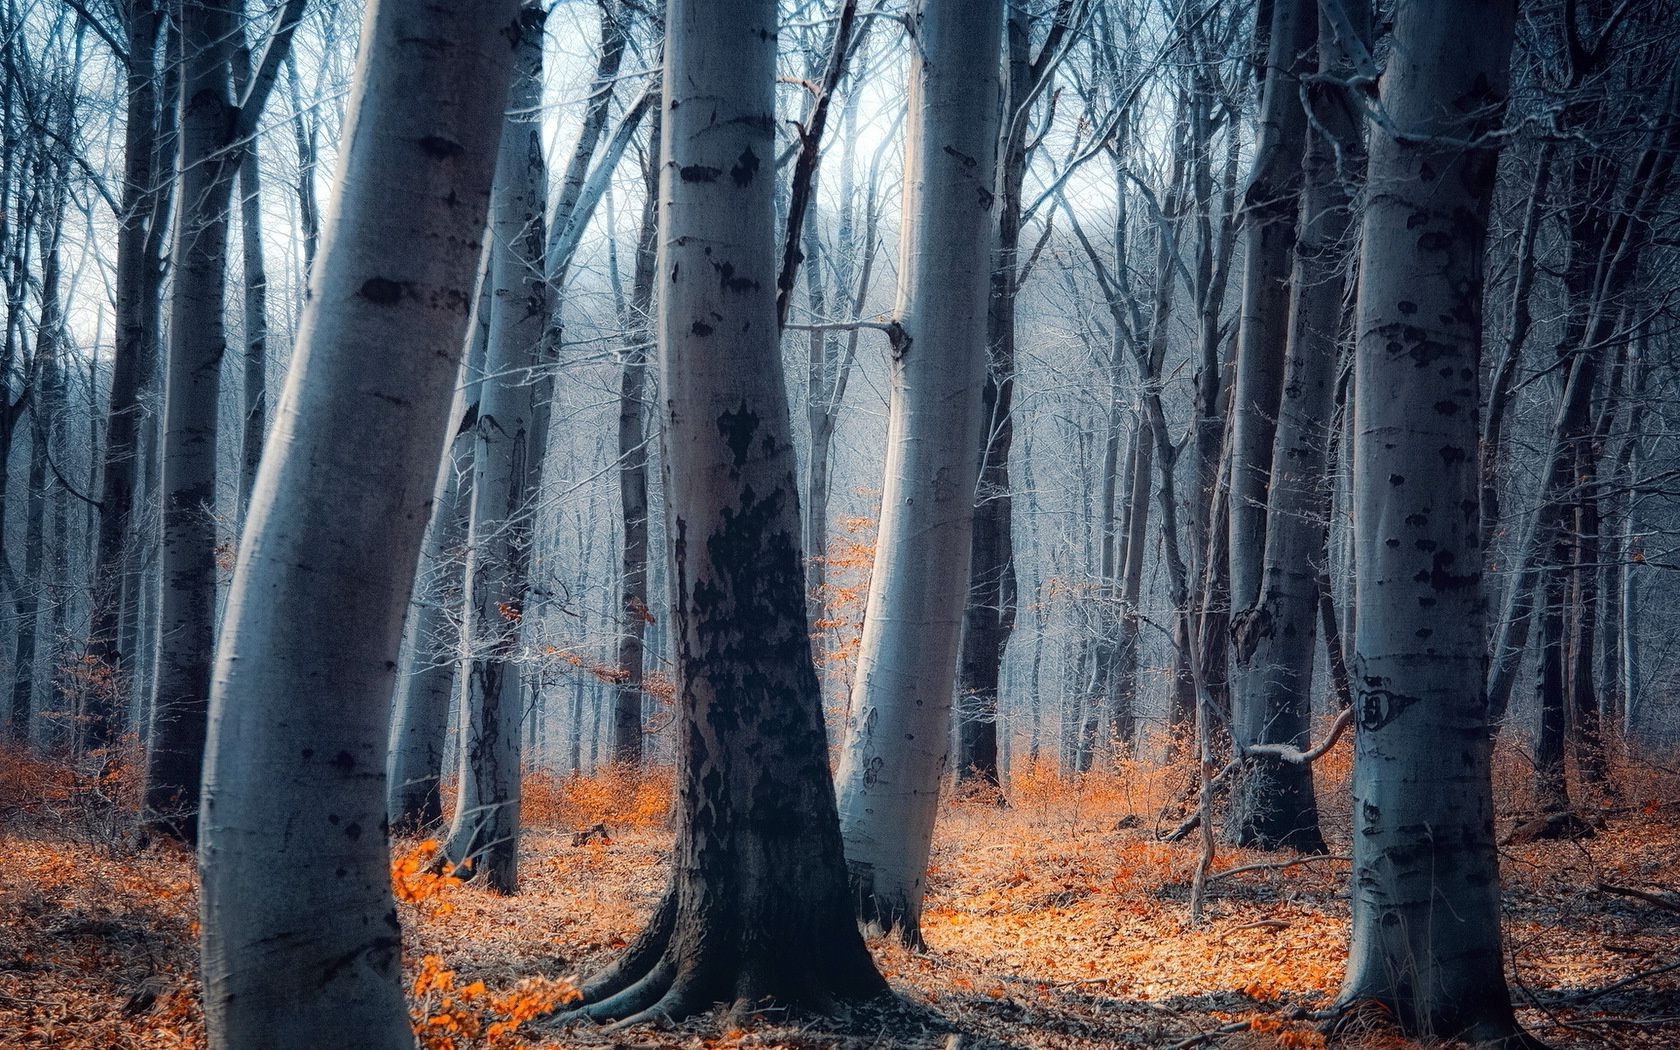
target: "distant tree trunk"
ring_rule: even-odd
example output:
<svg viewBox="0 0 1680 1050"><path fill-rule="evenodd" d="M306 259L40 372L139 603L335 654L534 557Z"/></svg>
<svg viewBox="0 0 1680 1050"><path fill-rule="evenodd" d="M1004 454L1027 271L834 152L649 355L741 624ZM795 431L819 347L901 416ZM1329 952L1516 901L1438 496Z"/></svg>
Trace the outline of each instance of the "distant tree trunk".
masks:
<svg viewBox="0 0 1680 1050"><path fill-rule="evenodd" d="M88 657L112 676L108 693L94 693L82 737L88 748L108 747L123 726L122 679L133 674L137 655L121 627L126 593L139 589L130 572L135 479L139 458L139 429L144 410L139 397L153 370L158 336L155 282L150 279L148 245L156 217L153 161L159 129L157 54L163 9L151 0L131 0L126 7L127 51L122 213L119 217L114 299L116 326L99 491L100 513L92 575L94 583Z"/></svg>
<svg viewBox="0 0 1680 1050"><path fill-rule="evenodd" d="M772 0L671 0L667 15L659 274L662 304L658 320L678 698L678 821L670 889L639 938L616 964L583 989L595 1017L681 1016L723 1001L789 1000L821 1005L885 991L851 916L805 608L795 458L777 334L773 162L776 5Z"/></svg>
<svg viewBox="0 0 1680 1050"><path fill-rule="evenodd" d="M1396 9L1390 64L1381 81L1384 121L1370 126L1369 185L1383 188L1367 201L1359 273L1355 398L1357 605L1353 659L1357 737L1354 782L1352 937L1342 1003L1376 1002L1410 1035L1526 1046L1514 1018L1504 978L1484 670L1486 659L1476 445L1484 246L1496 155L1516 13L1511 0L1412 0Z"/></svg>
<svg viewBox="0 0 1680 1050"><path fill-rule="evenodd" d="M521 8L515 78L499 152L491 221L489 338L477 415L467 559L464 574L467 609L463 637L466 647L461 675L462 721L458 792L446 850L451 861L485 877L496 893L516 891L521 787L520 732L524 710L519 649L527 593L532 494L539 475L543 435L535 418L539 393L532 373L539 365L550 312L544 269L544 203L546 180L540 136L543 9L528 5Z"/></svg>
<svg viewBox="0 0 1680 1050"><path fill-rule="evenodd" d="M368 7L333 207L302 322L296 356L276 414L274 452L262 464L230 596L218 660L206 773L201 857L204 1005L211 1047L259 1050L328 1045L408 1050L415 1044L402 985L400 929L391 893L384 771L395 665L467 325L511 63L504 31L517 15L512 2L437 4L386 0Z"/></svg>
<svg viewBox="0 0 1680 1050"><path fill-rule="evenodd" d="M243 421L240 450L241 462L238 491L238 520L242 529L267 429L267 279L264 255L261 192L261 166L257 141L253 141L242 148L238 169L243 279L242 318L243 349L242 392ZM241 29L240 42L233 56L234 86L243 93L251 78L251 54Z"/></svg>
<svg viewBox="0 0 1680 1050"><path fill-rule="evenodd" d="M389 819L393 827L409 833L432 828L442 822L442 785L452 703L456 695L461 636L460 621L464 611L462 553L467 536L471 498L474 434L472 419L476 417L488 340L489 286L487 273L479 283L469 332L471 341L450 419L457 421L441 465L419 565L420 573L405 625L404 656L394 697L388 768Z"/></svg>
<svg viewBox="0 0 1680 1050"><path fill-rule="evenodd" d="M651 126L650 143L643 174L645 192L641 231L637 243L634 281L626 327L628 343L623 352L620 376L618 438L620 507L623 532L620 575L621 606L616 665L623 676L615 687L612 752L614 761L635 764L643 761L643 713L644 645L647 622L651 617L648 602L648 439L646 421L648 343L653 336L650 313L657 256L660 117L656 113Z"/></svg>
<svg viewBox="0 0 1680 1050"><path fill-rule="evenodd" d="M1002 0L926 0L915 7L906 158L905 233L902 239L898 323L892 346L893 384L881 519L838 781L847 860L862 921L885 932L896 928L906 944L920 943L919 920L939 789L946 771L961 622L967 598L975 486L978 472L991 257L998 108L991 72L998 65L1002 32Z"/></svg>
<svg viewBox="0 0 1680 1050"><path fill-rule="evenodd" d="M144 789L146 820L151 829L189 842L195 838L204 752L217 596L216 455L221 361L226 348L224 305L232 169L221 155L236 116L229 68L239 14L233 0L185 0L178 11L182 52L179 188L163 424L160 641Z"/></svg>
<svg viewBox="0 0 1680 1050"><path fill-rule="evenodd" d="M204 754L217 598L216 457L221 363L226 350L225 295L231 196L238 167L302 12L303 0L286 0L258 67L235 100L231 66L241 13L236 0L182 0L177 16L181 49L178 199L163 438L160 639L143 800L146 824L155 831L190 842L195 837Z"/></svg>
<svg viewBox="0 0 1680 1050"><path fill-rule="evenodd" d="M1330 505L1329 452L1335 425L1335 391L1343 325L1343 301L1353 213L1364 161L1360 112L1348 89L1333 85L1354 75L1354 51L1368 51L1368 12L1362 0L1346 0L1342 9L1360 39L1342 42L1328 16L1319 16L1319 72L1327 79L1306 87L1314 118L1307 134L1299 230L1293 258L1283 387L1272 452L1261 584L1256 603L1234 616L1233 734L1239 750L1257 744L1286 744L1301 749L1309 748L1321 580L1325 573ZM1310 764L1260 757L1247 762L1226 823L1226 833L1236 844L1324 852Z"/></svg>
<svg viewBox="0 0 1680 1050"><path fill-rule="evenodd" d="M1013 501L1009 462L1014 433L1012 413L1015 371L1016 305L1023 266L1019 254L1023 187L1029 154L1028 117L1065 39L1074 5L1063 0L1052 9L1047 35L1036 57L1031 50L1032 14L1024 0L1008 0L1005 34L1005 110L1009 123L1002 128L998 185L998 236L994 254L988 324L990 364L982 394L983 439L970 562L970 595L965 610L959 665L956 781L974 780L997 788L1000 784L998 752L999 686L1004 653L1015 623L1018 581L1013 553Z"/></svg>

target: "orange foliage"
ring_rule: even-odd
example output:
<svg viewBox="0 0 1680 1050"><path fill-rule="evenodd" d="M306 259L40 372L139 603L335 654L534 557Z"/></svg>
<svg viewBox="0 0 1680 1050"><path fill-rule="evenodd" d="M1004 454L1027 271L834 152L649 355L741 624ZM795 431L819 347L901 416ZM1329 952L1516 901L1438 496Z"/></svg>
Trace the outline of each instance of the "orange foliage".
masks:
<svg viewBox="0 0 1680 1050"><path fill-rule="evenodd" d="M521 819L528 826L569 827L579 831L601 823L612 829L650 828L666 826L671 810L673 772L668 768L610 764L590 776L528 771L523 780Z"/></svg>
<svg viewBox="0 0 1680 1050"><path fill-rule="evenodd" d="M573 981L559 978L525 978L503 994L493 994L482 980L459 985L456 970L445 969L441 956L430 954L423 956L409 995L413 1030L423 1050L463 1050L480 1047L506 1047L520 1045L512 1038L521 1026L581 997Z"/></svg>

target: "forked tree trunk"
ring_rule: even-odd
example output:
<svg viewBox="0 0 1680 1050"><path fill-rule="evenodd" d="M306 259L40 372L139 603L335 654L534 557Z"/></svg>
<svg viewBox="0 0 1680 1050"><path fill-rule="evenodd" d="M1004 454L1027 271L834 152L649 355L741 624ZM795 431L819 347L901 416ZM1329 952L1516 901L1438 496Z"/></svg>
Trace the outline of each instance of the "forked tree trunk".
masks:
<svg viewBox="0 0 1680 1050"><path fill-rule="evenodd" d="M314 271L295 358L276 416L274 451L262 464L228 604L213 693L201 851L204 1007L212 1047L257 1050L327 1045L408 1050L415 1044L402 987L400 930L391 892L384 775L393 674L472 301L495 154L512 62L504 32L517 13L511 0L443 5L406 0L381 0L368 8L345 132L337 200Z"/></svg>
<svg viewBox="0 0 1680 1050"><path fill-rule="evenodd" d="M901 248L898 323L892 346L892 391L880 525L838 781L847 860L861 919L873 929L898 930L905 943L920 943L919 921L938 795L949 757L951 708L963 611L967 602L975 488L984 422L980 417L985 371L998 115L995 79L1002 37L1002 0L924 0L914 6L904 205L907 226Z"/></svg>
<svg viewBox="0 0 1680 1050"><path fill-rule="evenodd" d="M1268 693L1282 673L1264 676L1250 672L1254 646L1271 627L1265 621L1276 612L1260 608L1269 522L1269 495L1274 483L1274 451L1288 359L1293 281L1307 120L1300 93L1319 25L1310 0L1277 0L1272 6L1254 169L1242 200L1244 252L1242 298L1235 360L1233 418L1231 435L1228 556L1230 573L1231 725L1236 747L1298 737L1309 720ZM1309 767L1283 770L1284 763L1255 765L1248 772L1253 783L1238 799L1226 835L1238 845L1275 845L1287 840L1312 848L1317 835ZM1304 684L1300 696L1289 698L1296 708L1306 693Z"/></svg>
<svg viewBox="0 0 1680 1050"><path fill-rule="evenodd" d="M1314 118L1307 134L1299 230L1295 246L1283 391L1276 423L1267 509L1262 577L1256 603L1234 620L1233 731L1238 749L1257 744L1286 744L1303 750L1309 747L1321 581L1326 572L1330 488L1328 455L1333 436L1336 377L1343 326L1343 299L1357 184L1363 178L1364 152L1357 99L1332 83L1348 79L1354 72L1353 52L1368 50L1368 15L1362 0L1347 0L1342 7L1361 39L1342 42L1328 16L1319 18L1319 70L1327 79L1307 87ZM1225 833L1237 844L1323 853L1311 765L1259 756L1248 763L1235 794Z"/></svg>
<svg viewBox="0 0 1680 1050"><path fill-rule="evenodd" d="M527 587L532 495L538 475L544 435L539 428L537 370L550 314L543 264L546 179L540 136L543 9L522 7L516 46L518 65L498 157L491 226L488 345L475 425L471 510L464 581L467 603L461 683L461 737L458 790L446 850L451 862L485 876L491 889L506 894L516 891L521 790L521 729L525 707L519 653Z"/></svg>
<svg viewBox="0 0 1680 1050"><path fill-rule="evenodd" d="M1477 441L1484 247L1498 141L1490 135L1502 119L1515 16L1512 0L1410 0L1396 9L1391 60L1381 82L1384 120L1370 127L1369 196L1363 230L1357 317L1354 523L1358 581L1353 660L1357 738L1354 783L1352 937L1342 1003L1377 1002L1407 1034L1520 1044L1502 966L1498 864L1494 841L1485 666L1485 607L1479 534Z"/></svg>
<svg viewBox="0 0 1680 1050"><path fill-rule="evenodd" d="M618 963L584 989L589 1014L605 1018L687 1014L717 1002L769 998L819 1004L885 991L852 918L805 609L795 458L779 348L774 217L774 111L776 8L774 0L673 0L668 6L658 275L663 303L658 321L678 696L678 822L670 890L647 927Z"/></svg>

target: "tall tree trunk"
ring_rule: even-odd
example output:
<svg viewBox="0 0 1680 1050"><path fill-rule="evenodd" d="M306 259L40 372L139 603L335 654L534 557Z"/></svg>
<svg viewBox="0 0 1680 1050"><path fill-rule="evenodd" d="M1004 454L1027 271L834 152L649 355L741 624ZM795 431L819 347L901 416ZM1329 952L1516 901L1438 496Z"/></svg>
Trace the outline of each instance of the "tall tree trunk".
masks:
<svg viewBox="0 0 1680 1050"><path fill-rule="evenodd" d="M967 597L975 486L978 473L991 258L998 109L991 72L998 66L1002 33L1002 0L924 0L913 9L915 35L911 73L899 301L892 351L893 384L880 526L838 782L847 860L862 921L874 928L898 931L905 943L919 943L921 902L940 785L946 771L961 622Z"/></svg>
<svg viewBox="0 0 1680 1050"><path fill-rule="evenodd" d="M771 998L821 1004L885 990L852 920L805 609L795 460L777 326L773 159L776 10L774 0L671 0L667 16L659 275L662 305L658 321L678 697L678 823L669 891L642 934L615 965L583 990L596 1017L680 1016L725 1001Z"/></svg>
<svg viewBox="0 0 1680 1050"><path fill-rule="evenodd" d="M1262 609L1271 491L1275 482L1274 451L1288 364L1298 219L1300 215L1307 116L1301 101L1301 79L1308 71L1318 25L1311 0L1278 0L1273 4L1253 169L1243 195L1243 285L1235 363L1231 442L1228 547L1230 594L1231 725L1236 747L1300 737L1309 720L1299 709L1310 696L1305 683L1290 697L1276 696L1280 675L1298 673L1295 664L1264 676L1251 669L1253 650L1279 610ZM1240 793L1226 833L1237 844L1320 846L1309 768L1284 769L1285 763L1256 764L1246 770L1252 783ZM1322 402L1322 392L1314 389L1308 399ZM1304 565L1309 582L1317 570Z"/></svg>
<svg viewBox="0 0 1680 1050"><path fill-rule="evenodd" d="M1229 511L1230 602L1234 617L1257 603L1262 575L1274 438L1285 372L1292 274L1307 119L1300 97L1301 77L1308 71L1318 24L1311 0L1276 0L1270 6L1262 97L1252 171L1242 194L1243 279L1235 367ZM1239 692L1232 693L1234 708L1251 702Z"/></svg>
<svg viewBox="0 0 1680 1050"><path fill-rule="evenodd" d="M1362 0L1347 0L1342 9L1360 39L1342 42L1328 16L1319 16L1319 73L1327 78L1306 87L1314 118L1307 134L1299 230L1294 252L1284 381L1274 437L1261 582L1256 604L1234 615L1233 731L1238 752L1256 744L1286 744L1303 750L1309 746L1321 579L1325 576L1330 502L1328 455L1335 428L1335 398L1350 231L1358 183L1363 178L1364 154L1358 101L1337 84L1355 73L1354 53L1368 51L1368 12ZM1324 852L1310 763L1289 763L1269 756L1247 761L1225 830L1236 844Z"/></svg>
<svg viewBox="0 0 1680 1050"><path fill-rule="evenodd" d="M82 736L88 747L105 747L115 740L123 727L123 678L133 675L136 653L120 625L126 593L139 590L130 570L136 471L139 461L139 430L144 410L139 393L149 382L154 367L158 336L155 281L151 280L149 244L157 218L154 159L160 121L156 59L163 10L154 0L130 0L125 9L127 52L122 213L119 217L115 286L116 326L99 491L100 513L92 576L94 582L88 656L106 673L110 692L93 694Z"/></svg>
<svg viewBox="0 0 1680 1050"><path fill-rule="evenodd" d="M384 774L394 669L466 330L511 62L504 32L517 13L510 0L446 5L386 0L368 7L333 208L302 321L297 354L276 414L274 451L262 464L230 596L218 658L206 773L201 857L204 1003L211 1046L244 1050L333 1045L409 1050L414 1041L402 987L400 931L391 891Z"/></svg>
<svg viewBox="0 0 1680 1050"><path fill-rule="evenodd" d="M1390 63L1381 80L1384 122L1370 126L1369 185L1382 188L1367 200L1359 275L1355 396L1357 607L1353 652L1357 738L1354 780L1352 935L1342 1003L1381 1003L1406 1034L1521 1044L1503 973L1484 666L1486 661L1476 446L1484 245L1496 164L1494 131L1502 119L1516 8L1509 0L1413 0L1396 10Z"/></svg>
<svg viewBox="0 0 1680 1050"><path fill-rule="evenodd" d="M466 648L461 676L462 722L458 791L446 849L450 861L486 878L493 891L510 894L516 891L521 787L520 731L524 712L519 647L525 612L533 493L539 474L543 437L536 415L541 392L535 376L550 315L548 288L543 269L545 174L540 126L543 24L547 12L530 5L521 8L515 78L498 157L490 233L490 329L475 428L470 526L464 579L467 607L463 638Z"/></svg>
<svg viewBox="0 0 1680 1050"><path fill-rule="evenodd" d="M227 339L224 312L229 215L234 170L224 155L235 116L230 64L239 13L234 0L184 0L178 13L183 60L180 85L179 210L173 260L162 460L162 520L160 638L144 789L145 820L152 829L189 842L195 838L204 754L217 595L216 463L220 374Z"/></svg>

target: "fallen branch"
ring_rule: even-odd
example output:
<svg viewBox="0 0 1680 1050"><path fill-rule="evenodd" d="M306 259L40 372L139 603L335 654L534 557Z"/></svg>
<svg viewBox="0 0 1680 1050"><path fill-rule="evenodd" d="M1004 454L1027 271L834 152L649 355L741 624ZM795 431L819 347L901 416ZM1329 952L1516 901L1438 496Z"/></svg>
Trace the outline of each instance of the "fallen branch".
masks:
<svg viewBox="0 0 1680 1050"><path fill-rule="evenodd" d="M1602 988L1585 990L1562 997L1565 1002L1582 1002L1591 1000L1653 977L1659 976L1680 969L1680 960L1659 967L1637 972Z"/></svg>
<svg viewBox="0 0 1680 1050"><path fill-rule="evenodd" d="M1256 863L1235 867L1214 873L1208 877L1210 882L1240 874L1263 870L1281 870L1317 862L1336 861L1351 862L1353 858L1349 855L1317 854L1285 861Z"/></svg>
<svg viewBox="0 0 1680 1050"><path fill-rule="evenodd" d="M1656 893L1635 888L1600 882L1595 886L1598 891L1638 899L1657 907L1671 912L1680 913L1680 901L1671 895Z"/></svg>

